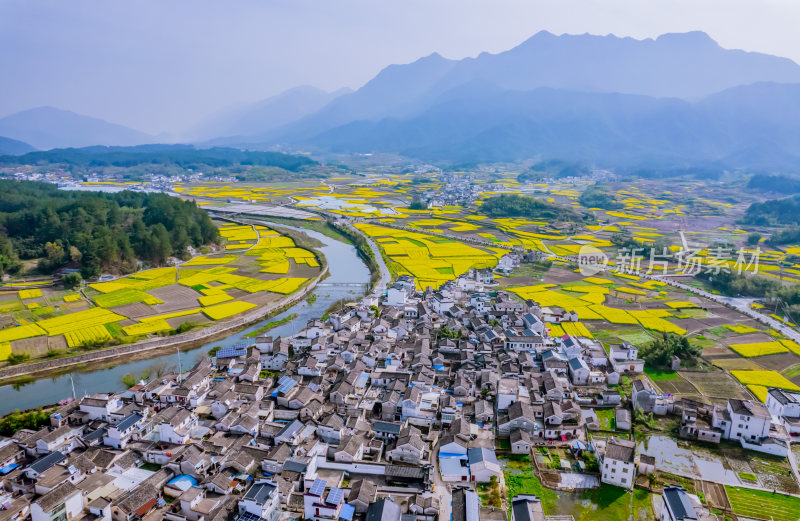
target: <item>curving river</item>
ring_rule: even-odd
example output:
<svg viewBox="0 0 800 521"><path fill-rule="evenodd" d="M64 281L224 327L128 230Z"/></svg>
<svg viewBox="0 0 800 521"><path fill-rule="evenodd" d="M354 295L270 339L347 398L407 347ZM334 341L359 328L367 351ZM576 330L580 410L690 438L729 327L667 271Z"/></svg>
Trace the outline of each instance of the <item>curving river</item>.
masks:
<svg viewBox="0 0 800 521"><path fill-rule="evenodd" d="M282 224L276 226L302 232L324 244L317 249L325 256L329 266L329 277L320 282L312 294L317 298L310 304L305 299L278 315L268 318L226 338L214 341L197 348L180 353L181 366L185 371L206 355L213 346L227 347L243 342L252 343L253 339L244 337L248 333L258 329L270 322L279 320L292 314L297 314L296 318L265 333L272 336L287 336L295 333L304 327L309 320L319 318L336 301L346 298L356 299L366 293L370 279L369 269L359 256L355 247L311 230L296 228ZM139 375L151 368L158 367L178 368L178 352L121 364L109 368L93 370L89 367L53 377L47 377L22 384L11 384L0 386L0 416L18 409L23 410L54 403L72 396L73 380L76 395L121 391L125 389L121 378L127 374ZM269 221L264 221L264 225L270 225Z"/></svg>

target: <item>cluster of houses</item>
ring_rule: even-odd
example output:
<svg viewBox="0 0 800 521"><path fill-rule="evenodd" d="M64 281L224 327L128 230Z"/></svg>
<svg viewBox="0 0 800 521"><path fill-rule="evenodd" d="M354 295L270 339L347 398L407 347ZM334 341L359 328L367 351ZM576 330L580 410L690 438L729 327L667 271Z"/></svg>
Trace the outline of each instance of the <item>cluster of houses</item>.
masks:
<svg viewBox="0 0 800 521"><path fill-rule="evenodd" d="M673 413L676 404L635 380L629 403L617 388L623 375L634 377L644 370L635 345L612 345L608 351L594 339L550 336L549 322L577 320L575 313L516 299L502 291L487 292L483 284L467 274L436 290L416 291L414 279L402 275L382 299L369 297L357 306L310 323L292 337L257 337L254 344L222 348L184 374L164 374L117 394L84 396L52 411L49 424L37 430L23 429L0 442L0 477L3 483L1 520L59 521L69 519L202 521L304 519L310 520L433 521L448 511L454 520L505 519L546 519L537 498L519 495L507 511L482 505L474 484L504 482L499 452L531 455L539 445L594 451L601 482L631 489L643 462L623 434L588 444L587 432L604 429L597 411L612 409L618 434L631 429L630 405L659 414ZM711 429L726 421L722 436L760 445L769 430L755 420L769 413L763 405L731 399L727 410L711 410ZM768 407L794 427L800 420L800 395L770 391ZM684 408L682 428L689 436L701 430L701 410ZM689 508L679 489L664 508Z"/></svg>
<svg viewBox="0 0 800 521"><path fill-rule="evenodd" d="M444 206L449 206L468 205L473 203L482 190L472 182L472 177L467 175L459 174L447 174L444 178L445 184L444 188L435 192L427 192L422 195L427 204L427 208L440 208Z"/></svg>

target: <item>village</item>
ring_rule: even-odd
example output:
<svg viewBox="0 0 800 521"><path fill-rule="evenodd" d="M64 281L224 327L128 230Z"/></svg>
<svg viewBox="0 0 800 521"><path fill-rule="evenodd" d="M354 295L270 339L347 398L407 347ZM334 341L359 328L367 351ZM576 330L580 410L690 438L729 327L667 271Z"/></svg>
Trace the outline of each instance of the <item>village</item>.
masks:
<svg viewBox="0 0 800 521"><path fill-rule="evenodd" d="M581 318L573 311L516 298L496 287L492 269L474 269L434 290L417 291L414 277L402 275L385 292L314 321L291 337L258 336L253 343L220 349L185 373L160 375L117 394L88 395L61 406L50 414L49 425L37 431L22 429L0 443L0 471L4 486L0 521L31 519L35 521L65 520L276 521L280 519L393 521L566 520L572 515L546 515L541 498L517 487L530 472L548 488L570 491L612 487L626 493L639 486L651 487L660 462L637 447L634 420L638 415L676 419L680 437L705 444L736 443L746 450L787 459L797 474L788 439L800 430L800 394L772 388L765 403L730 398L726 406L704 404L658 392L645 375L637 346L627 342L608 346L586 336L550 336L550 324L575 322ZM709 500L696 491L665 481L658 490L655 515L663 520L713 520ZM521 260L513 253L501 259L498 270L513 270ZM525 469L521 476L510 474L508 468Z"/></svg>

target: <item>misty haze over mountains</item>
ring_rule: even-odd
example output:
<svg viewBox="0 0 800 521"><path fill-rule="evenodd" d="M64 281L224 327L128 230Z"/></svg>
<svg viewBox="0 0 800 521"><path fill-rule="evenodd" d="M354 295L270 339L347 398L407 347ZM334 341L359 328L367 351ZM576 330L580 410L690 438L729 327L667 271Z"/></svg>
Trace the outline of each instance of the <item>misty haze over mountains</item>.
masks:
<svg viewBox="0 0 800 521"><path fill-rule="evenodd" d="M786 58L722 48L703 32L663 35L656 39L639 40L612 36L561 35L540 32L513 49L497 54L484 53L474 58L447 60L436 53L406 65L390 65L357 91L327 93L312 87L299 87L263 101L209 117L205 123L186 133L192 140L210 145L300 148L321 152L390 152L433 161L492 161L531 158L580 160L606 166L718 164L727 167L790 168L800 162L800 66ZM0 119L0 135L42 148L99 144L129 145L151 142L154 138L117 125L53 109L35 109Z"/></svg>

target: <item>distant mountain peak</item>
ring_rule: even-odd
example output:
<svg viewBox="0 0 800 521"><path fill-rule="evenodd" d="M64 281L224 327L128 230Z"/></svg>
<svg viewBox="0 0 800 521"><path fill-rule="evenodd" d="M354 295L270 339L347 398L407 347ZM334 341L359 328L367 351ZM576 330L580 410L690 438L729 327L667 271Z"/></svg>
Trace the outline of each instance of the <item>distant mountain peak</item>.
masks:
<svg viewBox="0 0 800 521"><path fill-rule="evenodd" d="M426 56L419 58L408 64L397 64L389 65L386 69L409 66L417 65L432 66L437 66L444 63L452 62L454 61L444 57L437 52L433 52Z"/></svg>
<svg viewBox="0 0 800 521"><path fill-rule="evenodd" d="M49 106L42 106L25 110L0 118L0 134L27 143L36 148L43 149L90 146L95 145L135 145L152 142L153 137L133 129L109 122L99 118L82 115L72 111Z"/></svg>
<svg viewBox="0 0 800 521"><path fill-rule="evenodd" d="M560 37L559 36L549 31L545 30L541 30L536 33L530 37L529 37L527 41L549 39Z"/></svg>
<svg viewBox="0 0 800 521"><path fill-rule="evenodd" d="M698 30L680 33L666 33L659 36L656 40L658 42L683 44L689 46L708 46L718 48L720 47L718 43L706 33Z"/></svg>

